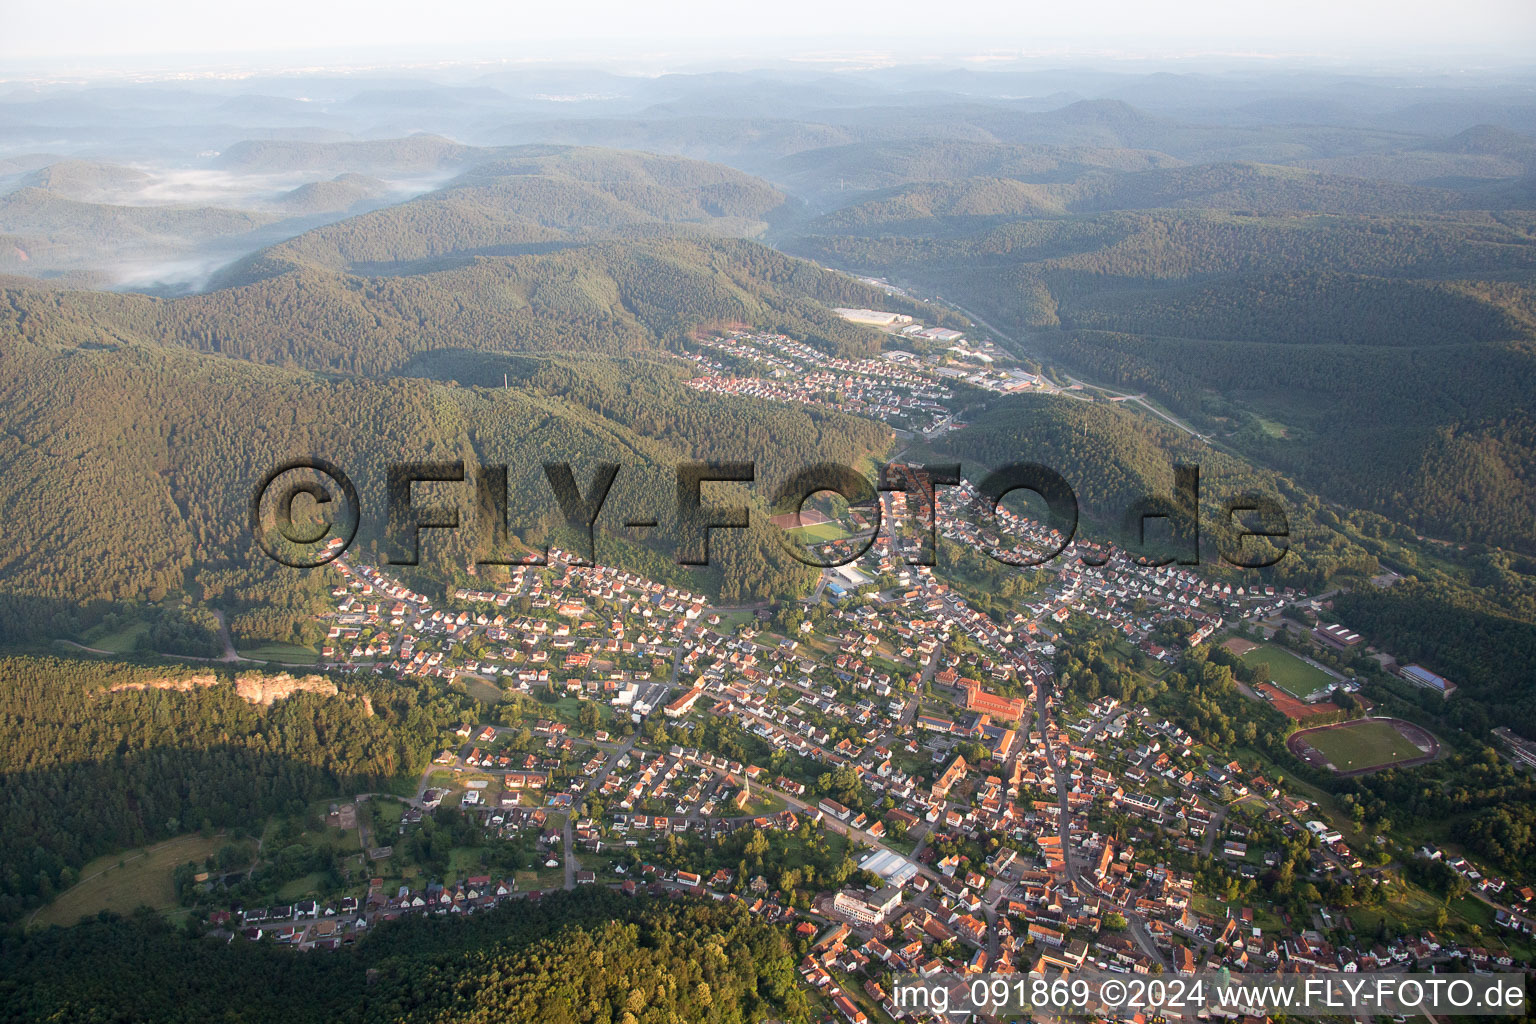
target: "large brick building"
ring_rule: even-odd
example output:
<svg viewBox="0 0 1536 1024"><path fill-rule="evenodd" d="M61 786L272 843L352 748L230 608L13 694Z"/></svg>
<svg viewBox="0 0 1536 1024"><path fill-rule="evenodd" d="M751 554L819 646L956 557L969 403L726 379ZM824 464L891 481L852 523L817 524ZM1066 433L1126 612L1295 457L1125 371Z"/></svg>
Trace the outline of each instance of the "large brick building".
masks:
<svg viewBox="0 0 1536 1024"><path fill-rule="evenodd" d="M1017 721L1024 715L1026 706L1023 698L1007 698L984 690L978 680L964 679L960 681L966 692L966 709L989 715L993 718L1009 721Z"/></svg>

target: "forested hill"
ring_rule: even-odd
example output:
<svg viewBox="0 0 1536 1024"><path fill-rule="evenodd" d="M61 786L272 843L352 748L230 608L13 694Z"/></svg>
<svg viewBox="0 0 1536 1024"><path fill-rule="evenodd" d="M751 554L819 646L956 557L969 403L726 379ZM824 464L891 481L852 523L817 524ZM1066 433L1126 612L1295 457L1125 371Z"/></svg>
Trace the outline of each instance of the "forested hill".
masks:
<svg viewBox="0 0 1536 1024"><path fill-rule="evenodd" d="M275 173L305 171L335 174L345 172L388 174L442 173L447 169L464 167L485 156L482 150L435 135L417 134L404 138L357 141L314 141L298 139L255 139L239 142L220 153L215 162L220 169L243 173Z"/></svg>
<svg viewBox="0 0 1536 1024"><path fill-rule="evenodd" d="M715 236L754 236L794 215L800 203L773 186L736 169L680 157L566 145L470 146L427 135L362 142L250 141L233 147L196 171L47 158L43 167L9 175L0 170L0 272L177 292L247 281L299 265L399 273L401 266L457 253L511 254L603 238L650 236L670 228Z"/></svg>
<svg viewBox="0 0 1536 1024"><path fill-rule="evenodd" d="M1315 207L1269 212L1171 209L1008 216L1008 202L1046 203L1051 189L989 183L968 193L957 184L886 196L820 219L825 232L785 241L786 248L830 264L889 276L964 305L1008 333L1017 349L1094 382L1151 395L1224 444L1346 506L1371 509L1436 537L1536 550L1536 487L1527 474L1533 435L1528 396L1536 389L1536 246L1531 213L1520 211L1377 215L1309 212Z"/></svg>
<svg viewBox="0 0 1536 1024"><path fill-rule="evenodd" d="M960 183L991 178L1042 184L1073 181L1081 175L1098 171L1140 171L1180 165L1179 159L1157 151L1114 147L1003 144L982 139L929 138L913 140L875 140L808 148L782 157L763 172L774 181L783 181L796 194L809 196L821 206L859 203L870 190L898 190L904 185L923 190L941 183Z"/></svg>
<svg viewBox="0 0 1536 1024"><path fill-rule="evenodd" d="M1109 538L1135 548L1138 539L1123 532L1125 512L1144 497L1172 497L1176 463L1200 467L1200 556L1208 571L1233 575L1238 570L1221 560L1221 552L1254 561L1279 554L1256 540L1237 541L1238 526L1225 513L1226 502L1243 493L1258 493L1274 499L1285 510L1288 528L1287 553L1262 579L1315 588L1337 579L1363 580L1379 571L1378 559L1361 541L1353 525L1325 512L1318 498L1286 477L1209 446L1160 421L1152 421L1117 404L1063 396L1030 395L998 401L969 416L969 425L933 444L935 457L958 459L972 480L1013 461L1039 462L1064 476L1080 504L1080 536L1089 540ZM1166 531L1152 526L1147 537L1166 536Z"/></svg>
<svg viewBox="0 0 1536 1024"><path fill-rule="evenodd" d="M889 299L876 289L748 241L694 237L595 243L537 255L463 258L429 272L376 277L288 264L282 273L247 284L172 300L104 293L60 292L21 282L0 291L0 320L11 334L38 340L77 340L133 339L181 346L268 363L369 374L388 372L421 351L454 347L493 351L580 351L613 353L658 348L700 326L736 322L781 331L841 355L877 352L881 335L836 317L827 306L884 303L904 311L922 313L916 303Z"/></svg>
<svg viewBox="0 0 1536 1024"><path fill-rule="evenodd" d="M110 307L120 320L149 336L203 350L264 362L373 374L394 369L417 352L451 347L491 351L578 351L612 353L655 349L699 327L738 322L785 333L839 354L869 354L879 349L879 333L839 319L827 306L885 301L881 292L748 241L695 238L600 242L541 254L456 259L427 272L377 277L304 267L238 286L158 304L130 300Z"/></svg>
<svg viewBox="0 0 1536 1024"><path fill-rule="evenodd" d="M535 146L479 152L472 167L426 195L306 232L228 270L222 279L235 282L267 274L288 264L365 268L376 274L397 264L421 262L453 254L497 255L601 238L630 237L674 224L717 235L760 234L772 219L785 217L790 198L764 182L723 166L679 158L601 149Z"/></svg>
<svg viewBox="0 0 1536 1024"><path fill-rule="evenodd" d="M188 937L155 918L113 919L0 940L0 999L9 1020L123 1020L173 1022L236 1019L254 1024L423 1024L444 1020L480 1024L665 1024L685 1020L708 1024L736 1024L767 1019L807 1021L811 1010L795 979L796 951L785 931L752 919L742 906L632 898L595 888L510 903L494 911L454 920L421 918L385 925L354 948L323 954L302 954L265 945L216 942Z"/></svg>
<svg viewBox="0 0 1536 1024"><path fill-rule="evenodd" d="M1071 178L1035 173L969 175L908 183L874 192L816 218L799 230L812 235L834 234L951 237L1034 217L1119 210L1179 209L1240 212L1250 215L1325 213L1354 216L1423 215L1479 208L1486 195L1469 196L1449 190L1323 173L1292 167L1237 162L1124 171L1112 168L1086 168ZM985 166L1009 169L1005 160Z"/></svg>
<svg viewBox="0 0 1536 1024"><path fill-rule="evenodd" d="M74 634L121 602L157 601L188 588L237 612L232 625L247 636L311 641L314 576L276 567L253 546L244 508L264 472L296 456L320 454L344 467L357 482L365 505L359 550L375 558L384 549L384 468L393 461L453 459L510 466L513 526L529 542L540 543L559 515L540 467L551 458L571 460L582 480L596 460L626 466L599 525L658 515L670 526L675 505L674 465L697 458L756 458L766 479L817 458L856 461L884 450L890 433L880 424L831 412L707 395L685 387L687 364L662 358L579 362L568 356L519 361L494 353L495 333L488 329L478 350L416 352L400 378L339 377L272 367L125 338L109 317L82 317L68 295L36 295L59 306L11 307L26 337L8 333L0 344L0 394L5 412L0 457L8 467L0 493L13 512L0 562L0 632L9 637ZM782 554L763 528L745 537L730 532L717 547L710 572L686 580L731 602L804 592L814 574ZM437 588L472 561L479 537L468 528L427 549ZM604 548L617 563L682 582L667 528L654 549Z"/></svg>
<svg viewBox="0 0 1536 1024"><path fill-rule="evenodd" d="M881 334L838 318L828 306L881 304L925 316L923 307L750 241L703 234L576 240L666 226L660 217L731 220L763 215L784 197L736 172L677 159L538 146L468 170L451 189L389 211L389 225L359 217L268 251L250 282L179 298L58 290L18 281L0 289L0 452L18 471L5 475L4 496L37 513L17 517L13 543L0 556L0 633L72 635L122 602L156 601L191 589L231 610L238 635L303 641L314 589L272 565L249 544L242 508L262 473L296 455L320 454L357 470L366 501L363 536L381 537L384 464L405 457L509 463L522 539L539 543L554 520L540 468L549 457L613 461L632 467L609 507L646 516L674 505L671 466L695 458L756 458L767 480L789 459L838 458L853 462L884 450L890 434L877 423L824 411L706 395L682 386L688 365L666 357L690 332L731 324L781 332L842 356L878 352ZM765 531L723 541L715 567L688 580L728 602L801 593L813 574L777 551ZM442 210L461 207L495 215L581 218L551 252L487 255L443 225ZM612 557L655 576L677 577L672 551L622 544ZM388 262L387 273L355 273L349 239L383 247L373 254L404 258L429 239L431 259ZM444 565L472 562L473 537L444 541ZM66 516L43 511L44 494L66 495ZM616 208L650 218L616 223Z"/></svg>
<svg viewBox="0 0 1536 1024"><path fill-rule="evenodd" d="M436 683L406 687L360 675L344 682L340 694L298 693L264 708L239 697L231 673L182 666L153 668L88 660L0 657L0 784L0 921L8 922L74 884L87 861L108 852L140 846L202 827L233 828L337 792L377 791L427 761L441 729L463 713L465 698Z"/></svg>

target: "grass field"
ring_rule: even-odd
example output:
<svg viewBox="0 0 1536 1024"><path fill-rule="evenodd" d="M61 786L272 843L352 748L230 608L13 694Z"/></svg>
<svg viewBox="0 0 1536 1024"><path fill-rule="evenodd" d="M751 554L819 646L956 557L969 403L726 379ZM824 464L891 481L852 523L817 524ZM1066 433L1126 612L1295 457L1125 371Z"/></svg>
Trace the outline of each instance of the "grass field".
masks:
<svg viewBox="0 0 1536 1024"><path fill-rule="evenodd" d="M123 654L134 651L139 637L148 630L148 623L141 620L133 620L114 629L99 627L88 631L77 639L83 646Z"/></svg>
<svg viewBox="0 0 1536 1024"><path fill-rule="evenodd" d="M1374 767L1421 755L1421 751L1389 723L1380 721L1362 721L1337 728L1332 728L1306 734L1304 738L1307 744L1320 752L1342 772Z"/></svg>
<svg viewBox="0 0 1536 1024"><path fill-rule="evenodd" d="M483 869L480 860L482 850L466 847L455 847L450 850L449 861L449 875L456 878L483 873Z"/></svg>
<svg viewBox="0 0 1536 1024"><path fill-rule="evenodd" d="M278 642L270 642L251 647L237 647L237 653L242 657L260 660L299 665L313 665L319 661L319 654L312 649Z"/></svg>
<svg viewBox="0 0 1536 1024"><path fill-rule="evenodd" d="M323 872L315 872L290 881L283 885L277 892L278 900L291 901L312 894L319 893L326 876Z"/></svg>
<svg viewBox="0 0 1536 1024"><path fill-rule="evenodd" d="M405 805L397 801L385 799L372 799L367 804L373 818L373 826L375 831L385 836L393 835L403 816Z"/></svg>
<svg viewBox="0 0 1536 1024"><path fill-rule="evenodd" d="M849 532L835 522L827 522L819 524L797 527L787 532L797 541L803 544L813 544L844 539L850 536Z"/></svg>
<svg viewBox="0 0 1536 1024"><path fill-rule="evenodd" d="M467 676L460 679L466 692L471 696L483 703L494 704L500 701L503 696L501 689L489 680L476 676Z"/></svg>
<svg viewBox="0 0 1536 1024"><path fill-rule="evenodd" d="M1267 436L1280 440L1288 439L1290 435L1289 427L1282 423L1261 417L1256 417L1259 427Z"/></svg>
<svg viewBox="0 0 1536 1024"><path fill-rule="evenodd" d="M721 613L721 623L715 627L716 632L725 633L733 632L738 626L755 620L755 613L749 609L738 609L727 612Z"/></svg>
<svg viewBox="0 0 1536 1024"><path fill-rule="evenodd" d="M776 814L786 809L788 805L784 799L773 793L758 789L753 792L753 796L744 812L754 815L767 815Z"/></svg>
<svg viewBox="0 0 1536 1024"><path fill-rule="evenodd" d="M1303 700L1312 694L1328 686L1336 680L1329 674L1309 664L1282 648L1269 644L1263 644L1241 656L1241 661L1250 667L1262 663L1269 665L1270 682L1298 698Z"/></svg>
<svg viewBox="0 0 1536 1024"><path fill-rule="evenodd" d="M554 868L533 870L521 870L514 873L515 882L518 890L524 892L539 889L550 890L563 888L565 879L562 855L557 850L556 857L562 859L562 866Z"/></svg>
<svg viewBox="0 0 1536 1024"><path fill-rule="evenodd" d="M316 825L306 822L306 826L294 837L286 841L317 847L329 847L344 855L359 852L358 832L355 827L345 828L328 824ZM275 816L267 821L263 833L264 850L269 856L281 841L278 837L281 820ZM337 799L312 802L309 806L309 818L318 817L324 820L330 804L351 802Z"/></svg>
<svg viewBox="0 0 1536 1024"><path fill-rule="evenodd" d="M40 927L73 925L83 916L91 916L105 909L126 915L144 904L164 913L176 908L172 874L176 867L189 861L200 863L231 840L221 834L206 838L200 835L183 836L146 848L97 858L82 869L80 882L37 911L30 923Z"/></svg>

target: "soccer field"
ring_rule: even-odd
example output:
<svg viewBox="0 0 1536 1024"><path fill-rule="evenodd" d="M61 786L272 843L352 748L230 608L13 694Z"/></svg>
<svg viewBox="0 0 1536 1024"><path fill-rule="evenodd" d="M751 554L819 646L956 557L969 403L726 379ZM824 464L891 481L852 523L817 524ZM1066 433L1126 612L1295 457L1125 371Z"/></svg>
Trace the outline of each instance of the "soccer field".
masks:
<svg viewBox="0 0 1536 1024"><path fill-rule="evenodd" d="M844 539L851 535L836 522L828 522L794 528L788 531L796 540L803 544L813 544Z"/></svg>
<svg viewBox="0 0 1536 1024"><path fill-rule="evenodd" d="M1283 649L1269 644L1264 644L1242 655L1239 661L1250 667L1263 663L1269 665L1270 682L1302 700L1335 682L1333 677Z"/></svg>
<svg viewBox="0 0 1536 1024"><path fill-rule="evenodd" d="M1338 771L1345 772L1375 767L1421 756L1425 753L1388 722L1369 720L1308 733L1302 738L1304 742L1324 755Z"/></svg>

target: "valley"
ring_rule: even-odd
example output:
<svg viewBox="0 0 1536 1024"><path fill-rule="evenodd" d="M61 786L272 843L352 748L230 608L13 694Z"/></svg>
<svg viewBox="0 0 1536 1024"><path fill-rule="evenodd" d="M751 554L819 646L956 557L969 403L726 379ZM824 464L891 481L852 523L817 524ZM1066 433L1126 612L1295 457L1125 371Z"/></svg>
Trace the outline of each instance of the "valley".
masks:
<svg viewBox="0 0 1536 1024"><path fill-rule="evenodd" d="M1536 113L1522 79L1312 75L1316 93L1272 72L1138 74L911 67L626 75L538 68L0 89L0 777L0 1002L29 1019L207 1019L233 999L245 1020L898 1020L904 976L1505 971L1530 967L1536 914L1536 562L1531 395L1536 392ZM251 534L250 501L266 472L300 457L331 461L357 483L356 540L309 501L325 565L280 565ZM420 559L402 560L387 509L392 465L506 466L504 508L465 482L418 482L413 500L464 525L419 531ZM752 482L707 481L700 501L746 514L709 532L709 564L684 564L681 464L751 462ZM598 465L621 467L585 538L555 498L546 464L566 463L584 495ZM863 486L784 509L778 488L822 463L846 467ZM994 490L1021 463L1061 485ZM500 512L509 528L493 558L478 527ZM1365 98L1351 114L1321 99L1328 86ZM130 984L146 962L166 984Z"/></svg>

